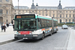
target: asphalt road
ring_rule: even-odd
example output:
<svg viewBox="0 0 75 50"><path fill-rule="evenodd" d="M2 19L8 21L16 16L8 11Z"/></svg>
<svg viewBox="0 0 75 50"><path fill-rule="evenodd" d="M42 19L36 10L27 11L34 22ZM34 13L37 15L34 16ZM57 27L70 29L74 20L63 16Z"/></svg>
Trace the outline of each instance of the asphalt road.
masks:
<svg viewBox="0 0 75 50"><path fill-rule="evenodd" d="M61 29L61 27L57 28L59 29L57 33L56 33L51 36L47 36L45 39L41 40L36 41L38 40L20 40L12 42L6 44L0 45L0 50L66 50L68 44L68 40L70 36L69 37L70 33L70 29Z"/></svg>

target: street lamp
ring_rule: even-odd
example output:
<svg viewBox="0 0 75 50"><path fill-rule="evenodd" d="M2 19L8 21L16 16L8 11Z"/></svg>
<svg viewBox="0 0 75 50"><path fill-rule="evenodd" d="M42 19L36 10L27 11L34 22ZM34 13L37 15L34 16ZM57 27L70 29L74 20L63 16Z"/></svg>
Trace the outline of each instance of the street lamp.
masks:
<svg viewBox="0 0 75 50"><path fill-rule="evenodd" d="M19 0L18 1L18 15L19 13Z"/></svg>
<svg viewBox="0 0 75 50"><path fill-rule="evenodd" d="M54 21L53 18L55 17L52 17L52 32L54 32Z"/></svg>

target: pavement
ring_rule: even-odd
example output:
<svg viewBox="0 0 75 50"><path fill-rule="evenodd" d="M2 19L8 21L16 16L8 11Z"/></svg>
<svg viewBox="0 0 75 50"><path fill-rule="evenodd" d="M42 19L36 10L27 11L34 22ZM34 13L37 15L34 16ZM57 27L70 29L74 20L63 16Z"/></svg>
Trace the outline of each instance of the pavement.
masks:
<svg viewBox="0 0 75 50"><path fill-rule="evenodd" d="M69 40L68 43L67 50L75 50L75 30L73 28L69 28L71 29Z"/></svg>
<svg viewBox="0 0 75 50"><path fill-rule="evenodd" d="M6 32L2 31L1 33L1 27L0 30L0 43L8 41L14 39L14 35L16 32L17 31L13 31L13 27L11 26L10 26L6 28Z"/></svg>

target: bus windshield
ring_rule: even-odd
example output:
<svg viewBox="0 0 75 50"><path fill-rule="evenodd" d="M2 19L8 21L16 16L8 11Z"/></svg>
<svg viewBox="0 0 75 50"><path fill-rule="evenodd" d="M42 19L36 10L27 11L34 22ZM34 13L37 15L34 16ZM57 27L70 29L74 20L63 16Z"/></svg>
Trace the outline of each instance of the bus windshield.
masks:
<svg viewBox="0 0 75 50"><path fill-rule="evenodd" d="M20 30L18 31L22 30L20 31L27 30L35 30L36 28L36 20L32 19L30 20L15 20L15 30Z"/></svg>

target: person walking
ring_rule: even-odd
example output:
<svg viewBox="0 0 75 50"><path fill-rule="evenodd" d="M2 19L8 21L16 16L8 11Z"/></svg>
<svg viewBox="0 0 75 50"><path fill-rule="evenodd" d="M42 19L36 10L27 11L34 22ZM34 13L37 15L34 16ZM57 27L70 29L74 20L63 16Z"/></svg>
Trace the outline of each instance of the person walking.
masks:
<svg viewBox="0 0 75 50"><path fill-rule="evenodd" d="M7 24L6 24L8 28L9 26L8 22Z"/></svg>
<svg viewBox="0 0 75 50"><path fill-rule="evenodd" d="M3 25L1 25L1 33L3 30Z"/></svg>
<svg viewBox="0 0 75 50"><path fill-rule="evenodd" d="M4 24L3 27L4 32L6 32L6 26Z"/></svg>

